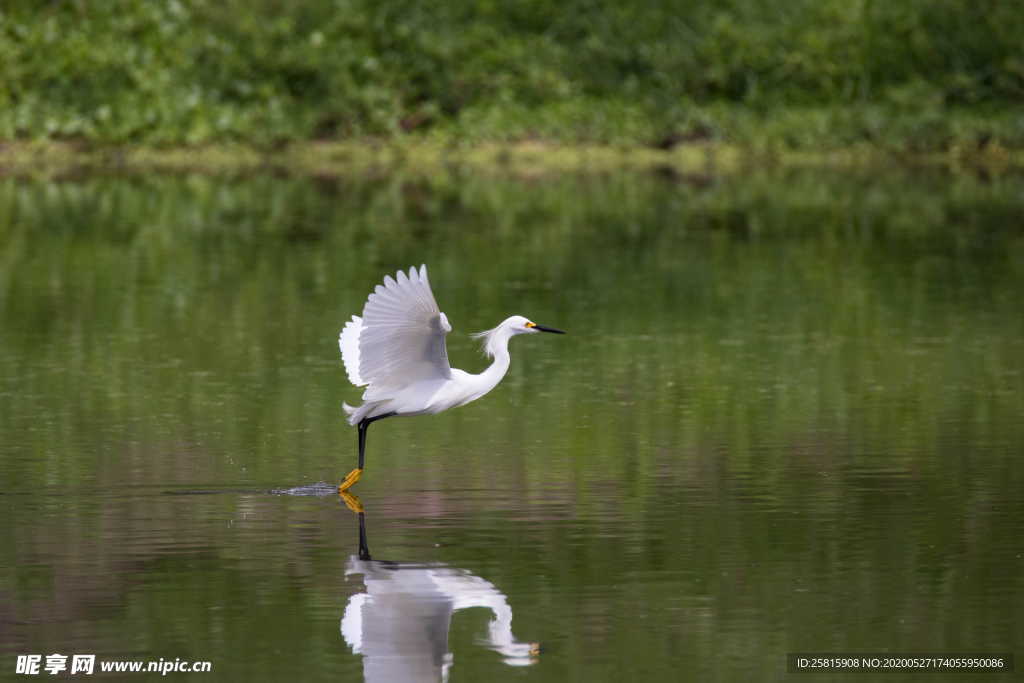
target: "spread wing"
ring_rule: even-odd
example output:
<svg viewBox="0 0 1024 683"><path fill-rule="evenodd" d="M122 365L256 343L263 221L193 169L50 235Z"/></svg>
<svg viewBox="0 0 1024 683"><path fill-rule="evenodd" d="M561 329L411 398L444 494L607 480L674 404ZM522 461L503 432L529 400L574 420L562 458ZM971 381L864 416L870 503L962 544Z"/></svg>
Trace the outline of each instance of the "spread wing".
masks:
<svg viewBox="0 0 1024 683"><path fill-rule="evenodd" d="M366 384L361 377L359 372L360 364L359 339L362 328L362 318L353 315L351 320L346 324L339 336L339 345L346 370L350 381L356 386L362 386Z"/></svg>
<svg viewBox="0 0 1024 683"><path fill-rule="evenodd" d="M410 268L407 274L399 270L394 279L388 275L369 297L364 307L358 339L358 379L369 386L363 398L369 400L389 396L396 390L425 379L447 379L452 376L446 350L445 336L451 329L446 317L438 308L428 281L426 265L419 268Z"/></svg>

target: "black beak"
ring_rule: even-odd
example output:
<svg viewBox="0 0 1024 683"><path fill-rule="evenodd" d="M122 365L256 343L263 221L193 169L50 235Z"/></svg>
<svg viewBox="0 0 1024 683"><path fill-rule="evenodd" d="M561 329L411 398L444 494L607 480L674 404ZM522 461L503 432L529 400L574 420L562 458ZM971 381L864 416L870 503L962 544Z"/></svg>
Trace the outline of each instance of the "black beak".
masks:
<svg viewBox="0 0 1024 683"><path fill-rule="evenodd" d="M559 334L565 334L565 332L561 330L549 327L538 325L534 325L534 329L544 332Z"/></svg>

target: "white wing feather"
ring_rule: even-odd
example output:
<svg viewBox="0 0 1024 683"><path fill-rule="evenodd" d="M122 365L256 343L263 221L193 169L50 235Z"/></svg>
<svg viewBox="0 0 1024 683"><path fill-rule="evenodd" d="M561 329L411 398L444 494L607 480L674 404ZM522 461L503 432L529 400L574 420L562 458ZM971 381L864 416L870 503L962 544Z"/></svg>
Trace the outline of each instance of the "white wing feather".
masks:
<svg viewBox="0 0 1024 683"><path fill-rule="evenodd" d="M383 285L378 285L365 304L358 339L358 379L369 386L363 397L367 401L387 397L397 390L419 381L430 379L450 379L451 371L446 352L445 336L451 329L446 317L438 308L428 281L426 265L410 269L407 274L399 270L395 278L385 276Z"/></svg>
<svg viewBox="0 0 1024 683"><path fill-rule="evenodd" d="M359 340L362 327L362 318L353 315L351 320L345 326L339 336L339 345L345 367L350 381L356 386L362 386L368 383L361 378L359 370L360 366Z"/></svg>

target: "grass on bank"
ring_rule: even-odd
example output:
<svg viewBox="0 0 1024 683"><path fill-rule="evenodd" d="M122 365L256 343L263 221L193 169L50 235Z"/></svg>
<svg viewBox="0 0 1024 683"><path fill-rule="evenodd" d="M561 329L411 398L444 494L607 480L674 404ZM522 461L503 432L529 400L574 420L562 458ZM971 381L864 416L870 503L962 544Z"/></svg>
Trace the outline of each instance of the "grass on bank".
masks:
<svg viewBox="0 0 1024 683"><path fill-rule="evenodd" d="M741 149L744 159L809 162L872 158L1012 163L1024 145L1024 14L1014 4L979 0L788 0L670 0L612 4L597 0L529 0L518 3L374 0L162 0L60 1L8 0L0 10L0 162L9 168L35 155L85 164L101 159L176 165L241 166L314 158L349 156L377 163L380 157L531 158L538 147L559 151L549 162L562 165L567 157L645 159L676 165L680 159L706 161L710 148L722 159Z"/></svg>
<svg viewBox="0 0 1024 683"><path fill-rule="evenodd" d="M599 173L623 170L652 171L690 176L726 175L775 167L871 168L886 165L927 166L992 174L1024 168L1024 152L995 145L980 149L970 145L935 154L891 154L866 144L827 151L795 150L758 151L733 145L690 143L667 149L621 145L562 144L543 141L526 141L511 143L480 142L449 145L420 138L404 138L396 141L366 140L289 143L272 150L239 144L162 147L89 145L48 141L0 144L0 175L41 176L65 176L85 172L138 172L155 171L235 174L271 170L312 175L345 176L401 171L406 174L428 176L458 168L488 173L526 177L558 173Z"/></svg>

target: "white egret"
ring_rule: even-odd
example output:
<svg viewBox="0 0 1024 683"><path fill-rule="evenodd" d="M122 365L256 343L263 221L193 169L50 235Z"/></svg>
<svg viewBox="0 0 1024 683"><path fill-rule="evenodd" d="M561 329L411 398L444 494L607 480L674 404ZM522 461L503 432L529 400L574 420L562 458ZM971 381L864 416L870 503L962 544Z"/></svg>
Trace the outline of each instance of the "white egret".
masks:
<svg viewBox="0 0 1024 683"><path fill-rule="evenodd" d="M341 493L347 503L359 512L359 554L350 558L345 571L346 580L351 574L362 574L366 591L351 596L340 624L341 634L354 652L363 656L363 670L365 683L404 681L446 681L454 658L449 649L448 637L453 615L463 609L482 607L493 612L483 644L502 655L505 663L512 666L526 666L536 663L540 650L540 643L522 642L514 637L511 627L513 613L506 596L492 583L465 570L435 563L407 563L373 560L367 546L365 520L361 506L351 493Z"/></svg>
<svg viewBox="0 0 1024 683"><path fill-rule="evenodd" d="M386 277L367 298L361 317L354 315L339 334L339 345L349 379L355 386L366 386L362 405L355 407L343 404L349 424L358 426L358 467L350 472L339 486L339 491L345 491L359 480L364 468L367 428L373 422L387 417L433 414L471 402L488 393L502 380L510 365L508 342L515 335L542 332L565 334L560 330L538 325L521 316L508 317L495 328L473 335L483 340L484 351L493 361L483 373L473 374L450 367L444 338L452 329L445 314L439 310L428 281L426 265Z"/></svg>

